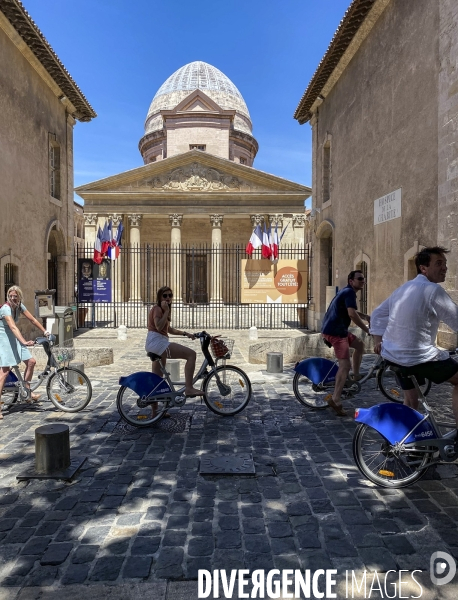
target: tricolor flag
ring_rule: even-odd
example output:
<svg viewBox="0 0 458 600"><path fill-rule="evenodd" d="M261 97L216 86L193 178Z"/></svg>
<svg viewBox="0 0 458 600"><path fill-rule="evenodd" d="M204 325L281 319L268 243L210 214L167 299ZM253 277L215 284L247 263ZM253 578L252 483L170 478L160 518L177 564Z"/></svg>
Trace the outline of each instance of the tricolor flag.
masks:
<svg viewBox="0 0 458 600"><path fill-rule="evenodd" d="M97 235L95 240L94 247L94 252L93 261L98 264L102 263L103 256L102 251L102 231L100 227L101 226L99 226Z"/></svg>
<svg viewBox="0 0 458 600"><path fill-rule="evenodd" d="M122 222L120 222L118 226L117 232L115 236L113 236L112 242L110 247L108 250L108 256L111 260L115 260L119 257L120 253L121 241L123 229Z"/></svg>
<svg viewBox="0 0 458 600"><path fill-rule="evenodd" d="M271 260L274 261L278 260L279 254L279 248L278 227L278 223L277 223L271 237Z"/></svg>
<svg viewBox="0 0 458 600"><path fill-rule="evenodd" d="M269 239L269 234L267 231L265 223L264 224L264 229L262 239L262 245L261 254L263 258L270 258L271 255L271 251Z"/></svg>
<svg viewBox="0 0 458 600"><path fill-rule="evenodd" d="M101 251L102 255L106 255L109 248L111 244L112 238L111 234L109 230L107 221L105 221L104 229L103 230L101 240Z"/></svg>
<svg viewBox="0 0 458 600"><path fill-rule="evenodd" d="M262 232L259 223L254 230L248 243L246 247L246 252L250 257L255 249L259 248L262 244Z"/></svg>

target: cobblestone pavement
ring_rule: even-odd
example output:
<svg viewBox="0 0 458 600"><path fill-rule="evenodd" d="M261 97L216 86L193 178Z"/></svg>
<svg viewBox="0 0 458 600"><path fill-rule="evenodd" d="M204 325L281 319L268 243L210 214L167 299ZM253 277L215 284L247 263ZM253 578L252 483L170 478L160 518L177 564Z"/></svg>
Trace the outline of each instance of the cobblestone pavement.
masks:
<svg viewBox="0 0 458 600"><path fill-rule="evenodd" d="M418 483L401 491L377 488L361 477L352 458L353 418L337 418L330 410L315 411L302 407L294 397L290 377L286 383L271 381L253 384L253 397L246 411L230 419L211 414L200 401L191 401L158 426L137 431L121 422L115 404L119 376L151 368L140 345L129 342L117 347L115 364L86 370L94 385L93 399L84 412L73 415L55 412L48 401L33 407L21 405L6 415L0 426L0 599L55 598L65 585L67 597L81 597L81 585L92 585L94 597L106 597L108 586L114 585L123 598L143 597L139 589L149 590L148 598L197 598L197 569L337 569L340 578L347 571L422 570L423 598L457 598L455 583L435 589L426 574L432 552L443 550L458 558L458 466L441 466ZM34 428L52 422L69 424L73 456L87 456L87 461L71 482L41 481L17 482L16 476L33 462ZM251 453L254 458L257 476L199 476L198 471L200 458L212 454ZM369 406L384 400L371 381L346 407ZM234 362L253 374L260 368L245 364L242 354L236 352Z"/></svg>

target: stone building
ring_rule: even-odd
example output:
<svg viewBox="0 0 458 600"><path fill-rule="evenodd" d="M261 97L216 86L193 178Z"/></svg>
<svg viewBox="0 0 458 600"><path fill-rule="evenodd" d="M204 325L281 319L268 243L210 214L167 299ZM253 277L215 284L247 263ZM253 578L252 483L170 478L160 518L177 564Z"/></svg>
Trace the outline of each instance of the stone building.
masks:
<svg viewBox="0 0 458 600"><path fill-rule="evenodd" d="M2 298L9 285L19 284L25 293L25 303L33 311L34 289L57 288L57 303L66 304L73 299L74 287L73 244L74 240L73 164L73 128L77 120L88 121L97 116L84 96L42 34L18 0L0 0L0 207L2 228L0 240L0 287Z"/></svg>
<svg viewBox="0 0 458 600"><path fill-rule="evenodd" d="M453 0L353 0L349 7L301 100L294 116L302 124L309 122L313 133L313 198L310 222L313 232L312 306L309 311L309 326L317 329L336 286L345 286L347 273L356 266L367 272L367 294L362 300L362 308L370 312L398 286L416 275L412 258L420 246L440 244L451 249L446 287L454 300L458 300L458 209L458 3ZM456 346L456 336L449 336L443 329L440 342Z"/></svg>
<svg viewBox="0 0 458 600"><path fill-rule="evenodd" d="M305 201L310 195L310 188L257 170L252 166L259 146L253 135L250 115L244 99L234 84L220 71L207 63L196 61L182 67L168 78L154 96L146 118L144 135L138 143L144 166L78 187L76 191L83 198L86 224L85 239L92 244L99 226L111 217L116 225L122 218L125 229L125 241L132 246L148 244L166 244L173 247L207 244L215 249L230 244L246 245L256 224L277 225L281 232L287 227L283 242L304 247ZM216 284L220 263L203 254L202 301L221 300L221 292ZM139 255L131 254L130 283L117 300L141 300L142 292L133 273L138 271ZM187 285L186 265L174 265L174 286L177 299L187 301L185 290Z"/></svg>

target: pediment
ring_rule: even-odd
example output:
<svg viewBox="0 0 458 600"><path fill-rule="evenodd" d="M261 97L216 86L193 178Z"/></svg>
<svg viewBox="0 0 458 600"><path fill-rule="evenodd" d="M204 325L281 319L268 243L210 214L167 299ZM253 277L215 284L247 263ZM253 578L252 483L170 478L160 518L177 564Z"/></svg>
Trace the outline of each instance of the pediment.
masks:
<svg viewBox="0 0 458 600"><path fill-rule="evenodd" d="M306 198L310 195L311 189L302 185L204 152L196 150L192 150L183 154L162 160L94 182L76 188L76 192L84 198L86 194L97 193L125 193L132 192L155 195L159 194L214 193L245 193L255 192L299 194Z"/></svg>
<svg viewBox="0 0 458 600"><path fill-rule="evenodd" d="M207 166L199 161L195 161L187 165L181 166L162 173L158 173L128 185L118 187L119 191L127 190L132 191L153 191L176 192L210 192L251 191L258 191L263 189L244 178L217 168Z"/></svg>
<svg viewBox="0 0 458 600"><path fill-rule="evenodd" d="M170 110L170 114L197 111L204 112L211 112L220 113L225 112L219 105L203 92L201 90L197 89L178 104L174 109Z"/></svg>

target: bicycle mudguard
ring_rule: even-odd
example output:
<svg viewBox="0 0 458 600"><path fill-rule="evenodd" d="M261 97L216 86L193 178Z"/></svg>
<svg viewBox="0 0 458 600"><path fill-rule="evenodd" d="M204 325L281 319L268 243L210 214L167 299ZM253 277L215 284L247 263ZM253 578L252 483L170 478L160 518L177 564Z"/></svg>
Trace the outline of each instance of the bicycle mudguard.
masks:
<svg viewBox="0 0 458 600"><path fill-rule="evenodd" d="M355 421L366 424L376 430L388 440L392 444L401 440L412 430L415 425L424 419L424 415L413 409L401 404L397 404L388 402L374 406L368 409L362 408L355 409ZM409 443L439 437L434 430L431 422L426 420L406 439L404 443Z"/></svg>
<svg viewBox="0 0 458 600"><path fill-rule="evenodd" d="M154 394L168 393L172 391L169 384L157 375L151 372L138 372L119 379L119 384L131 389L141 397L146 397L154 391Z"/></svg>
<svg viewBox="0 0 458 600"><path fill-rule="evenodd" d="M8 374L4 384L5 389L6 388L11 387L15 387L18 380L18 379L12 370Z"/></svg>
<svg viewBox="0 0 458 600"><path fill-rule="evenodd" d="M335 381L335 377L339 367L333 362L327 359L316 357L318 358L312 358L306 359L296 364L294 370L310 379L314 384L327 383Z"/></svg>

